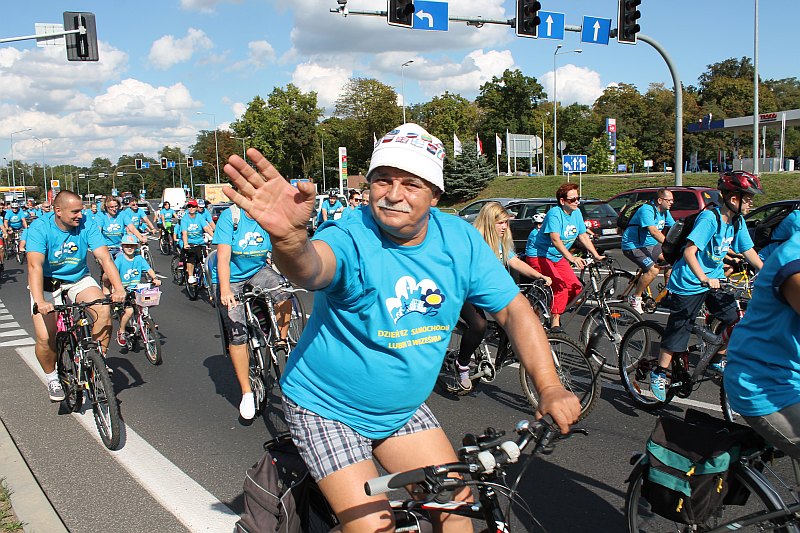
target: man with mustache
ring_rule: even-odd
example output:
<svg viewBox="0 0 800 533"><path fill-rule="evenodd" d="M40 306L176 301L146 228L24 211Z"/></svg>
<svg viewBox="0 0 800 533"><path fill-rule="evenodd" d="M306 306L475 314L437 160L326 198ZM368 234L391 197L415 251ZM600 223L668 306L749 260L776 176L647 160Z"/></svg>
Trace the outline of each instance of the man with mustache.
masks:
<svg viewBox="0 0 800 533"><path fill-rule="evenodd" d="M341 219L327 222L310 241L305 226L315 204L314 184L301 182L293 188L256 149L247 152L257 171L235 154L224 169L240 192L227 188L224 193L269 232L273 245L273 258L282 273L301 287L316 291L312 316L288 363L281 383L284 413L295 443L346 532L394 530L387 497L365 495L364 482L379 475L373 457L390 473L458 460L443 430L425 403L438 375L453 326L465 300L489 311L507 332L520 359L532 375L542 400L540 414L550 413L565 433L581 411L577 398L562 387L556 375L546 336L532 309L479 233L466 222L435 209L444 189L442 142L415 124L405 124L387 133L375 147L367 175L372 203ZM442 532L471 532L471 521L444 513L433 517ZM453 496L463 500L471 496L465 487Z"/></svg>

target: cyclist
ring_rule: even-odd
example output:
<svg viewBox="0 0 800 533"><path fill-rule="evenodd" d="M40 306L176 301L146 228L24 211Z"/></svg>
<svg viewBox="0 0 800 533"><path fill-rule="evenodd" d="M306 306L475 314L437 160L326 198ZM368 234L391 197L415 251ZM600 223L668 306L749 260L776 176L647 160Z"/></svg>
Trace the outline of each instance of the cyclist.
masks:
<svg viewBox="0 0 800 533"><path fill-rule="evenodd" d="M800 232L800 209L795 209L784 218L774 229L770 237L771 242L759 251L759 256L764 262L779 245L789 239L795 234Z"/></svg>
<svg viewBox="0 0 800 533"><path fill-rule="evenodd" d="M97 205L93 202L90 202L83 210L83 217L99 225L102 214L98 209Z"/></svg>
<svg viewBox="0 0 800 533"><path fill-rule="evenodd" d="M535 241L542 227L545 217L545 213L535 213L532 218L534 226L530 233L526 242L525 255L525 262L533 268L537 268L537 260L533 258L537 256L535 245Z"/></svg>
<svg viewBox="0 0 800 533"><path fill-rule="evenodd" d="M658 260L661 255L661 247L665 239L664 228L673 226L675 222L669 211L674 202L673 193L666 188L662 188L657 191L657 197L651 202L641 205L630 219L629 223L622 236L621 245L623 255L636 264L643 273L629 298L629 303L638 313L643 313L642 302L642 295L659 274Z"/></svg>
<svg viewBox="0 0 800 533"><path fill-rule="evenodd" d="M542 228L538 234L534 243L536 254L535 259L536 269L553 279L552 327L550 331L561 334L560 317L569 305L581 292L583 288L572 269L572 265L582 270L586 264L584 260L572 254L570 249L575 240L579 240L585 249L598 260L605 259L596 250L587 232L583 217L579 209L578 185L574 183L564 183L556 190L556 197L559 205L552 208L546 214Z"/></svg>
<svg viewBox="0 0 800 533"><path fill-rule="evenodd" d="M100 216L96 217L96 223L104 239L107 248L113 260L121 250L121 239L125 232L124 219L119 212L120 203L118 199L112 196L108 196L104 201L104 211ZM110 294L111 288L110 281L103 272L101 276L103 289L106 294Z"/></svg>
<svg viewBox="0 0 800 533"><path fill-rule="evenodd" d="M64 294L73 302L92 301L103 297L103 293L95 280L91 277L86 260L87 251L91 250L106 272L112 287L111 299L116 302L124 301L125 294L118 273L101 234L96 225L86 223L81 214L81 199L77 194L65 190L56 195L54 216L41 218L31 226L28 237L29 247L27 258L32 317L36 337L35 354L46 376L48 390L51 401L62 401L65 396L55 368L56 358L55 344L56 318L52 313L54 303L60 303ZM107 306L99 305L91 309L95 319L92 328L94 338L107 350L112 324ZM40 314L33 314L34 302Z"/></svg>
<svg viewBox="0 0 800 533"><path fill-rule="evenodd" d="M122 253L117 255L114 262L120 276L123 287L127 291L134 290L141 281L142 275L146 274L153 285L160 286L161 282L157 277L154 270L138 252L139 241L131 234L127 234L122 237L121 244ZM128 344L126 333L126 328L133 313L133 307L126 307L120 319L120 324L116 339L121 348L127 348Z"/></svg>
<svg viewBox="0 0 800 533"><path fill-rule="evenodd" d="M19 242L19 238L23 230L28 228L28 224L25 211L21 210L18 202L12 200L11 205L11 210L7 210L5 214L3 223L4 227L5 242L7 243L9 239L13 239L16 238ZM18 242L17 246L19 247L20 251L25 251Z"/></svg>
<svg viewBox="0 0 800 533"><path fill-rule="evenodd" d="M211 235L215 230L216 225L213 220L210 209L207 209L208 202L203 199L197 199L198 208L197 212L198 216L204 217L208 226L211 228Z"/></svg>
<svg viewBox="0 0 800 533"><path fill-rule="evenodd" d="M242 392L239 410L242 419L251 420L255 415L255 403L249 380L249 357L247 349L247 331L245 320L244 306L237 303L234 295L244 289L245 285L264 288L275 288L283 282L283 277L273 270L267 259L272 248L268 233L246 213L235 207L240 213L239 221L234 225L231 207L221 213L214 236L213 244L217 244L217 254L216 269L218 309L222 317L232 364ZM275 308L278 329L283 343L286 343L291 318L292 304L289 293L279 293L276 298L278 302Z"/></svg>
<svg viewBox="0 0 800 533"><path fill-rule="evenodd" d="M453 447L424 401L431 392L443 360L453 325L465 300L488 310L508 333L524 366L531 372L544 402L539 411L551 413L565 432L581 411L576 397L564 390L558 379L543 328L511 278L478 233L458 219L434 209L444 189L442 143L416 124L404 124L385 135L374 150L367 176L373 194L369 208L323 226L310 241L305 226L314 207L315 193L312 182L291 186L257 150L250 148L247 156L257 170L234 154L224 168L241 194L227 187L224 192L270 233L274 259L281 272L302 287L316 291L312 316L288 363L281 382L284 411L295 444L346 531L390 531L394 525L386 496L366 496L363 483L379 474L372 456L390 472L457 461ZM442 531L470 532L470 520L444 514L433 516ZM469 488L461 488L454 498L469 499Z"/></svg>
<svg viewBox="0 0 800 533"><path fill-rule="evenodd" d="M337 194L334 190L330 190L327 201L322 202L318 216L318 225L319 225L328 220L333 220L336 218L336 214L340 214L344 211L344 207L339 200Z"/></svg>
<svg viewBox="0 0 800 533"><path fill-rule="evenodd" d="M512 269L525 276L536 279L543 279L547 285L551 285L552 281L550 277L543 275L523 261L515 254L513 240L507 223L511 217L510 213L497 202L488 202L481 209L474 222L475 227L503 265L508 269ZM456 369L457 377L456 382L462 391L466 392L472 390L472 382L469 378L469 365L472 355L483 339L487 326L484 310L466 302L461 310L460 316L468 326L463 333L458 355Z"/></svg>
<svg viewBox="0 0 800 533"><path fill-rule="evenodd" d="M728 351L728 363L724 376L724 385L732 409L741 414L750 425L770 442L796 460L800 460L800 259L800 232L795 232L790 239L776 247L765 262L756 282L746 315L733 330Z"/></svg>
<svg viewBox="0 0 800 533"><path fill-rule="evenodd" d="M211 235L212 231L206 222L205 217L201 217L197 212L198 202L192 199L187 202L187 212L181 219L179 230L181 234L182 247L181 248L181 259L185 266L188 278L187 283L192 284L197 282L194 271L196 265L202 268L202 248L204 245L204 232Z"/></svg>
<svg viewBox="0 0 800 533"><path fill-rule="evenodd" d="M718 291L723 273L723 260L730 248L744 255L745 259L758 270L762 267L762 262L753 248L753 243L741 216L749 212L755 195L763 193L759 177L743 171L734 171L721 174L717 184L724 205L705 210L697 217L688 239L681 258L675 263L667 287L670 292L668 305L671 311L662 339L658 366L651 371L650 378L652 395L659 401L665 400L667 387L666 370L670 366L673 354L687 349L692 326L704 301L712 314L727 327L739 320L734 295ZM708 368L719 373L725 368L724 348Z"/></svg>
<svg viewBox="0 0 800 533"><path fill-rule="evenodd" d="M160 210L156 212L156 217L157 225L161 230L162 235L166 232L172 245L173 240L172 229L175 216L175 211L171 208L171 204L167 201L165 201Z"/></svg>
<svg viewBox="0 0 800 533"><path fill-rule="evenodd" d="M128 233L135 235L139 240L143 244L147 242L146 236L142 234L140 230L143 224L152 231L154 232L154 227L147 217L145 212L139 208L138 202L134 199L128 199L128 208L123 211L120 216L122 220L123 225Z"/></svg>

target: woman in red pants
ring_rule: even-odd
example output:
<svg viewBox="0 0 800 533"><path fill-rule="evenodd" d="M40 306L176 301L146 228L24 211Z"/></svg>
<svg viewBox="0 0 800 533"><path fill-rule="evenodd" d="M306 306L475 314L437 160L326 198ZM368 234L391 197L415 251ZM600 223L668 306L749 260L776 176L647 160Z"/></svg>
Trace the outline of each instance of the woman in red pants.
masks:
<svg viewBox="0 0 800 533"><path fill-rule="evenodd" d="M526 261L544 275L551 277L553 281L552 286L554 296L552 307L552 332L561 332L560 316L566 310L568 303L572 301L579 295L583 288L572 269L572 265L580 269L585 268L585 261L573 255L570 251L570 247L577 240L598 260L605 258L598 254L588 234L579 206L578 186L572 182L560 185L556 193L558 204L547 212L543 225L534 242L536 257L527 256Z"/></svg>

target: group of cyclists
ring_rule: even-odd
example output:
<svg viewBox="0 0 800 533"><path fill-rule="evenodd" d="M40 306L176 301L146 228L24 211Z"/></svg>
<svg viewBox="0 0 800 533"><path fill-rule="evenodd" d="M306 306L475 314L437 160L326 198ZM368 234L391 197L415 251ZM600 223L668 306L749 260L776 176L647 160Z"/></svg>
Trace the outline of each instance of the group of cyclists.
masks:
<svg viewBox="0 0 800 533"><path fill-rule="evenodd" d="M597 261L604 258L593 245L579 209L578 186L567 182L556 190L557 205L538 217L522 258L516 255L507 222L513 216L496 202L484 205L473 226L435 209L445 189L442 142L416 124L404 124L384 135L375 146L367 176L369 190L351 193L345 207L333 193L319 211L320 226L311 238L306 225L315 208L316 192L313 183L290 185L256 149L247 150L250 163L233 154L223 169L237 188L224 190L235 205L222 212L215 225L203 200L188 200L182 216L166 201L150 222L134 202L121 212L119 198L107 197L102 208L82 205L79 196L64 190L54 200L52 214L27 223L12 202L4 216L4 229L16 215L27 230L28 276L36 335L36 355L48 379L48 392L53 402L64 398L55 370L53 303L63 294L76 302L96 300L105 292L115 302L122 302L135 277L145 274L157 284L154 269L135 252L146 238L144 230L167 232L181 251L190 283L195 282L193 269L206 234L218 248L213 276L231 361L242 392L239 415L252 420L256 410L249 381L244 314L235 296L247 285L276 287L284 278L315 293L313 311L302 337L292 351L281 380L283 411L293 439L310 472L346 530L391 530L392 514L386 497L365 495L364 482L379 475L375 460L387 471L394 472L457 461L453 447L425 401L436 381L453 326L461 316L467 324L456 368L458 384L469 391L469 359L486 328L487 312L505 330L519 359L533 379L540 398L538 414L549 414L564 433L578 418L581 404L558 380L543 327L508 271L543 280L553 290L552 327L561 329L560 317L583 289L573 270L586 264L572 249L576 241ZM728 348L715 361L715 370L723 375L731 406L772 443L798 459L800 415L800 215L793 213L774 231L772 244L757 254L742 218L762 189L758 177L742 171L723 173L718 183L722 205L707 208L698 217L667 283L669 315L658 365L649 376L654 397L667 393L669 358L686 348L691 327L703 303L725 326L735 323L728 294L717 291L727 253L740 253L759 274L746 315L734 329ZM661 246L671 219L672 193L665 187L652 202L639 208L622 237L622 250L644 273L630 301L641 310L641 294L661 272ZM111 317L105 306L97 306L93 331L105 349L111 336ZM444 513L432 516L440 531L471 531L470 521ZM276 297L276 320L285 340L292 309L287 295ZM90 250L104 269L102 289L90 275L85 258ZM453 498L470 501L469 489L458 489Z"/></svg>

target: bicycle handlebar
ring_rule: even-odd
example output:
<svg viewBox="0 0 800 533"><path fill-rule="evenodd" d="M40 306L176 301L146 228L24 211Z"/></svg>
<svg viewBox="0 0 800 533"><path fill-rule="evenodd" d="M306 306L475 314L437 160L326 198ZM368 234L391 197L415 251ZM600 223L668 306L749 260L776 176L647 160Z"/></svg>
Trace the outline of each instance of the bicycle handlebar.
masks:
<svg viewBox="0 0 800 533"><path fill-rule="evenodd" d="M248 291L242 291L234 295L235 299L240 302L249 299L255 299L267 294L279 291L292 293L307 292L307 290L299 287L295 287L289 282L287 281L277 286L270 288L254 287Z"/></svg>
<svg viewBox="0 0 800 533"><path fill-rule="evenodd" d="M68 311L72 309L84 309L96 305L109 305L113 303L109 296L89 302L77 303L58 305L54 305L54 312L61 312ZM34 303L33 308L33 314L39 314L38 304Z"/></svg>
<svg viewBox="0 0 800 533"><path fill-rule="evenodd" d="M520 436L516 441L505 438L503 433L492 439L496 432L491 428L487 428L485 435L476 438L474 444L462 447L459 451L462 462L425 467L403 472L381 476L365 482L364 488L367 495L380 494L412 484L426 484L432 494L455 488L465 485L464 479L447 477L448 473L492 474L497 467L516 463L524 450L529 444L535 443L531 456L540 453L547 454L552 453L555 441L567 438L576 433L587 435L586 429L575 428L565 435L561 434L549 415L531 424L526 420L520 421L514 431Z"/></svg>

